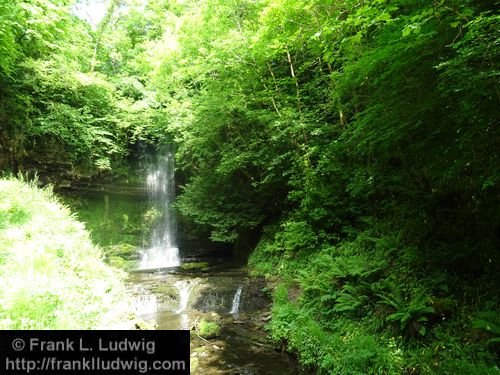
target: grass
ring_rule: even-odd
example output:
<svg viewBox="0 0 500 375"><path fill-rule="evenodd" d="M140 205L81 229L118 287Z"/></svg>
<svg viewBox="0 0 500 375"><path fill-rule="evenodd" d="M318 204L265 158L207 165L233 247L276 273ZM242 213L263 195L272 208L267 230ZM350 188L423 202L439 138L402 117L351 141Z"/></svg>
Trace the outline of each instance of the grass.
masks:
<svg viewBox="0 0 500 375"><path fill-rule="evenodd" d="M121 320L126 314L128 308L122 283L123 273L103 264L101 250L92 244L83 224L75 220L70 211L58 201L50 189L39 189L33 184L11 179L0 179L0 286L0 329L91 329L108 327Z"/></svg>

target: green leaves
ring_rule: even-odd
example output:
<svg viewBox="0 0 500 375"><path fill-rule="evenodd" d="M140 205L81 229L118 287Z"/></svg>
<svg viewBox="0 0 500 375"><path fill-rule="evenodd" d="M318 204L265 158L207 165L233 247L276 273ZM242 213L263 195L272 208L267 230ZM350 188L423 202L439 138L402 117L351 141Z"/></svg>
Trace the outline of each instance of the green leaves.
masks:
<svg viewBox="0 0 500 375"><path fill-rule="evenodd" d="M403 299L392 299L392 296L387 296L379 295L382 304L386 304L397 310L385 318L389 322L397 322L401 331L407 335L414 336L417 334L421 336L425 336L427 329L425 325L428 321L429 315L434 314L436 310L428 304L431 302L431 297L422 290L416 290L411 296L407 296Z"/></svg>
<svg viewBox="0 0 500 375"><path fill-rule="evenodd" d="M145 89L145 77L130 78L126 73L132 68L113 65L121 72L112 78L101 73L88 72L96 62L104 66L108 61L96 61L99 48L93 43L91 27L71 14L68 1L35 0L11 3L0 2L1 15L0 32L0 78L4 91L0 99L2 106L2 118L6 124L6 130L17 154L12 156L22 165L22 159L36 160L50 169L52 164L62 160L72 166L72 173L91 173L109 171L120 162L127 151L127 141L135 142L138 138L149 141L160 133L161 113L153 113L152 109L158 106L151 92ZM118 38L134 39L138 46L145 40L140 38L145 25L140 23L144 20L132 15L116 25L120 30L114 35ZM115 46L127 56L127 62L133 60L129 46L125 44ZM122 28L123 25L136 25L137 29ZM149 68L144 67L141 71L147 73ZM0 168L6 168L2 159ZM117 40L106 40L113 44ZM100 71L110 73L105 68Z"/></svg>
<svg viewBox="0 0 500 375"><path fill-rule="evenodd" d="M475 329L480 330L484 332L488 335L487 343L492 346L500 344L500 320L496 311L481 311L473 316L472 321L472 327Z"/></svg>
<svg viewBox="0 0 500 375"><path fill-rule="evenodd" d="M264 230L266 234L252 258L258 269L271 276L279 275L298 287L296 300L290 301L281 290L272 327L273 336L287 347L299 351L304 362L314 364L331 373L371 373L437 372L441 359L428 344L440 330L447 333L464 323L457 317L449 329L447 316L439 306L440 298L476 300L457 286L453 275L474 284L478 274L494 280L497 269L498 186L498 120L496 84L497 78L496 17L486 2L402 1L234 1L211 0L183 5L169 19L176 47L161 56L150 77L163 111L161 132L173 134L178 146L178 171L184 181L177 205L186 220L211 233L213 240L237 243L248 230ZM410 340L419 348L415 353L397 346ZM398 334L403 337L389 341L385 336ZM427 351L429 358L418 358L420 351ZM330 346L327 339L340 344Z"/></svg>
<svg viewBox="0 0 500 375"><path fill-rule="evenodd" d="M114 88L101 77L94 74L87 74L76 72L70 67L58 62L28 59L23 65L25 78L18 86L21 90L30 90L33 96L30 103L36 110L37 115L33 120L32 126L26 128L26 133L36 141L46 144L65 154L59 156L73 162L83 160L99 169L109 169L109 158L123 153L123 146L116 142L117 119L108 114L115 108L114 94Z"/></svg>

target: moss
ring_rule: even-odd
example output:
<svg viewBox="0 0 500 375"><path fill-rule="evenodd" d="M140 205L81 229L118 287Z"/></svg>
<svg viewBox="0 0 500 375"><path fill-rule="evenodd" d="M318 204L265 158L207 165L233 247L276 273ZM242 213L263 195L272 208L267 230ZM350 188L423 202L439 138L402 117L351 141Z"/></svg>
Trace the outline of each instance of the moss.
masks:
<svg viewBox="0 0 500 375"><path fill-rule="evenodd" d="M208 339L216 338L216 337L220 336L221 329L220 325L216 322L210 321L203 319L202 319L198 325L198 335L203 338Z"/></svg>
<svg viewBox="0 0 500 375"><path fill-rule="evenodd" d="M105 254L110 256L114 256L122 258L126 260L138 260L138 247L127 243L121 243L119 244L113 245L105 247L104 250Z"/></svg>
<svg viewBox="0 0 500 375"><path fill-rule="evenodd" d="M157 286L152 288L151 291L156 294L161 295L164 297L168 297L171 299L177 299L178 297L178 291L174 286L166 284L161 284Z"/></svg>
<svg viewBox="0 0 500 375"><path fill-rule="evenodd" d="M209 263L207 262L188 262L190 263L185 263L181 265L181 268L184 270L199 270L204 271L208 270L209 267Z"/></svg>
<svg viewBox="0 0 500 375"><path fill-rule="evenodd" d="M108 246L103 249L105 255L105 259L106 263L114 267L126 270L130 270L136 268L137 264L138 254L138 249L136 246L125 243L120 244Z"/></svg>
<svg viewBox="0 0 500 375"><path fill-rule="evenodd" d="M130 270L135 269L137 265L136 261L130 261L122 258L118 256L110 256L105 259L107 264L113 267L125 270Z"/></svg>

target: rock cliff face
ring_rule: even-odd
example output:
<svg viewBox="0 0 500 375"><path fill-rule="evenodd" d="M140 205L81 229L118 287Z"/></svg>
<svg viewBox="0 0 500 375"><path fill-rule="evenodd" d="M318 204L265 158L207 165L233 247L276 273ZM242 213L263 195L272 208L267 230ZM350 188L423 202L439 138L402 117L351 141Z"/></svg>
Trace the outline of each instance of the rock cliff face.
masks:
<svg viewBox="0 0 500 375"><path fill-rule="evenodd" d="M119 173L109 170L102 171L85 165L85 161L70 161L67 156L62 146L58 144L56 140L34 141L26 142L21 133L13 134L6 128L1 128L1 114L0 116L0 174L4 173L21 174L29 179L36 178L40 186L51 184L56 190L67 189L82 191L100 191L136 195L144 194L144 188L138 177L138 168L131 163L123 162Z"/></svg>
<svg viewBox="0 0 500 375"><path fill-rule="evenodd" d="M52 184L56 188L68 188L82 190L104 190L101 184L122 184L126 193L142 193L142 189L133 185L138 185L140 180L138 176L140 172L139 151L135 149L135 145L125 145L118 151L112 150L107 154L101 150L101 154L93 150L98 147L93 144L82 151L78 145L68 144L55 135L34 136L25 132L2 114L2 105L0 92L0 175L21 175L30 180L37 179L40 185Z"/></svg>
<svg viewBox="0 0 500 375"><path fill-rule="evenodd" d="M59 150L42 145L38 145L31 150L27 151L16 152L16 148L12 141L7 138L3 138L0 145L1 154L0 159L0 169L5 172L9 172L15 174L21 174L28 178L34 178L36 175L39 185L53 184L56 188L69 188L75 185L88 184L95 175L91 173L83 173L72 163L64 158L63 153L58 152Z"/></svg>
<svg viewBox="0 0 500 375"><path fill-rule="evenodd" d="M0 171L13 171L16 167L16 161L22 157L22 150L20 147L16 147L16 143L19 143L10 135L8 130L3 126L5 120L0 116Z"/></svg>

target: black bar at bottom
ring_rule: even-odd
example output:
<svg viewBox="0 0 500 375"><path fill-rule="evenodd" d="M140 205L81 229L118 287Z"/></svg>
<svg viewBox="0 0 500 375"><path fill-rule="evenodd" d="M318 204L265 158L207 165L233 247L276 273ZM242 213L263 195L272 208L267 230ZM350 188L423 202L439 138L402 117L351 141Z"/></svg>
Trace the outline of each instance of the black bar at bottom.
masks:
<svg viewBox="0 0 500 375"><path fill-rule="evenodd" d="M58 331L0 331L0 374L13 375L23 374L38 375L93 374L99 375L166 374L189 374L190 370L189 362L190 340L189 331Z"/></svg>

